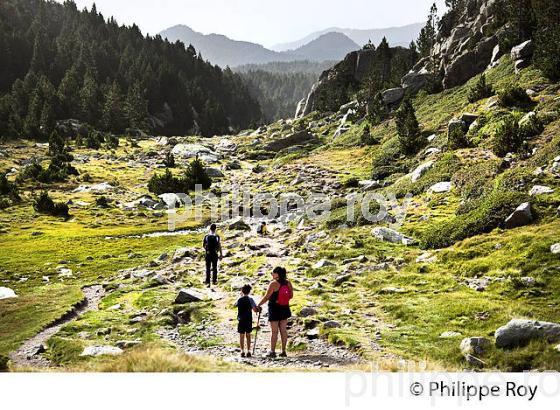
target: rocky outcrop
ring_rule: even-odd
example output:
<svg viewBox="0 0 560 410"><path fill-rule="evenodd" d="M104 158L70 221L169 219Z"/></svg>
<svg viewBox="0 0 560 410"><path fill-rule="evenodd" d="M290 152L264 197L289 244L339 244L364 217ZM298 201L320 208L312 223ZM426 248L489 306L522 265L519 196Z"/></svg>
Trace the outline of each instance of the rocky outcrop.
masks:
<svg viewBox="0 0 560 410"><path fill-rule="evenodd" d="M417 242L414 239L406 236L395 230L389 228L383 227L377 227L372 230L372 235L376 238L380 240L398 244L411 245Z"/></svg>
<svg viewBox="0 0 560 410"><path fill-rule="evenodd" d="M504 223L504 227L507 229L511 229L527 225L533 222L533 216L531 210L531 205L528 203L524 203L517 207L516 209L512 214L508 216Z"/></svg>
<svg viewBox="0 0 560 410"><path fill-rule="evenodd" d="M17 297L16 293L11 289L6 287L0 287L0 300L3 299L13 298Z"/></svg>
<svg viewBox="0 0 560 410"><path fill-rule="evenodd" d="M514 319L509 322L495 331L496 347L509 348L526 345L530 340L541 339L551 343L560 341L560 324L547 322L543 322L532 320L518 319Z"/></svg>
<svg viewBox="0 0 560 410"><path fill-rule="evenodd" d="M271 142L264 146L264 150L268 151L277 152L295 145L303 145L312 143L317 141L316 137L307 130L303 130L281 138L277 139Z"/></svg>

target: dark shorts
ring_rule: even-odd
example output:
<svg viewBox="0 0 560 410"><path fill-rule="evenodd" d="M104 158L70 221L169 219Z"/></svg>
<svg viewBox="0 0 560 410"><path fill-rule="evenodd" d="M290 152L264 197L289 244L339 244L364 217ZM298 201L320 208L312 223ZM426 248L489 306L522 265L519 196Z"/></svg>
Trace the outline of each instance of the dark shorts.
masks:
<svg viewBox="0 0 560 410"><path fill-rule="evenodd" d="M268 322L286 320L291 317L291 311L289 306L279 305L275 303L271 303L268 307Z"/></svg>
<svg viewBox="0 0 560 410"><path fill-rule="evenodd" d="M239 321L238 322L238 333L242 334L251 333L252 331L252 320L241 320Z"/></svg>

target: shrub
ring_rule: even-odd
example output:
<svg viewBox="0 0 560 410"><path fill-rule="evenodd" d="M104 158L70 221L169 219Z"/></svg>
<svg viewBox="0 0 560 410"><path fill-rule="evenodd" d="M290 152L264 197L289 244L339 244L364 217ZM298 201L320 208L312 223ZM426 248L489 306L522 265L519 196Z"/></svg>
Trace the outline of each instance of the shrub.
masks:
<svg viewBox="0 0 560 410"><path fill-rule="evenodd" d="M447 147L450 151L451 150L469 147L469 142L467 138L466 133L462 129L454 128L448 132L448 136Z"/></svg>
<svg viewBox="0 0 560 410"><path fill-rule="evenodd" d="M189 187L187 181L183 178L173 176L173 175L169 169L167 169L163 175L154 174L151 178L148 183L148 190L156 195L160 195L166 193L188 193Z"/></svg>
<svg viewBox="0 0 560 410"><path fill-rule="evenodd" d="M109 208L110 206L109 201L105 196L101 196L101 197L96 198L96 205L101 208Z"/></svg>
<svg viewBox="0 0 560 410"><path fill-rule="evenodd" d="M395 112L395 120L397 128L398 140L401 151L406 154L413 154L418 150L421 145L421 136L419 124L415 114L415 111L409 98L402 101L400 108Z"/></svg>
<svg viewBox="0 0 560 410"><path fill-rule="evenodd" d="M119 139L117 136L113 135L107 135L105 138L107 148L110 149L114 149L118 148L119 144Z"/></svg>
<svg viewBox="0 0 560 410"><path fill-rule="evenodd" d="M480 234L489 232L502 224L503 222L519 204L526 200L526 195L518 192L504 191L495 190L481 201L478 207L463 215L456 216L449 221L441 222L432 226L424 235L421 241L422 248L440 248L447 247L458 241Z"/></svg>
<svg viewBox="0 0 560 410"><path fill-rule="evenodd" d="M501 121L496 130L493 143L492 150L496 155L502 157L511 152L518 152L523 144L523 139L519 129L518 121L516 119L513 115L508 115Z"/></svg>
<svg viewBox="0 0 560 410"><path fill-rule="evenodd" d="M206 171L203 161L197 156L188 166L185 173L185 178L189 188L194 189L196 184L200 184L204 190L210 188L212 181L210 177Z"/></svg>
<svg viewBox="0 0 560 410"><path fill-rule="evenodd" d="M50 197L47 191L43 191L38 197L34 199L34 208L37 212L50 215L57 216L61 216L67 218L69 217L69 210L68 205L60 202L54 202Z"/></svg>
<svg viewBox="0 0 560 410"><path fill-rule="evenodd" d="M8 180L7 177L6 173L0 173L0 195L5 196L9 196L12 200L16 201L20 199L17 187L16 185Z"/></svg>
<svg viewBox="0 0 560 410"><path fill-rule="evenodd" d="M360 145L364 146L368 146L375 145L376 141L373 137L370 132L369 127L366 127L363 131L360 137Z"/></svg>
<svg viewBox="0 0 560 410"><path fill-rule="evenodd" d="M522 88L517 85L512 84L508 84L505 88L498 93L498 101L501 106L506 107L521 106L521 107L525 106L530 105L532 101L527 94Z"/></svg>
<svg viewBox="0 0 560 410"><path fill-rule="evenodd" d="M175 168L176 165L175 158L172 152L170 151L168 152L167 152L166 156L163 162L166 168Z"/></svg>
<svg viewBox="0 0 560 410"><path fill-rule="evenodd" d="M8 361L9 361L8 357L4 355L0 355L0 372L4 372L8 371Z"/></svg>
<svg viewBox="0 0 560 410"><path fill-rule="evenodd" d="M343 185L348 188L357 188L359 185L359 179L356 177L350 177L343 181Z"/></svg>
<svg viewBox="0 0 560 410"><path fill-rule="evenodd" d="M493 95L494 91L490 85L486 83L486 78L485 73L478 77L478 81L469 89L468 94L468 102L473 103L482 99L487 98Z"/></svg>
<svg viewBox="0 0 560 410"><path fill-rule="evenodd" d="M542 122L535 113L530 113L524 118L519 122L519 138L522 140L527 140L533 137L542 133L544 129L544 126Z"/></svg>

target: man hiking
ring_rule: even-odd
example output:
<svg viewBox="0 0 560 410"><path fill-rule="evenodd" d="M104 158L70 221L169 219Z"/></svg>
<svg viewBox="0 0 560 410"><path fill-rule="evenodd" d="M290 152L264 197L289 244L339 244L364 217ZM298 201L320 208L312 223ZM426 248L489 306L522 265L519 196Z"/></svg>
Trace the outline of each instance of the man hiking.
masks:
<svg viewBox="0 0 560 410"><path fill-rule="evenodd" d="M217 283L218 263L218 259L222 259L223 255L220 236L216 234L216 224L212 224L210 227L210 233L205 236L203 242L203 246L205 250L206 273L206 277L205 284L210 288L210 281L211 269L212 271L212 281L215 286Z"/></svg>

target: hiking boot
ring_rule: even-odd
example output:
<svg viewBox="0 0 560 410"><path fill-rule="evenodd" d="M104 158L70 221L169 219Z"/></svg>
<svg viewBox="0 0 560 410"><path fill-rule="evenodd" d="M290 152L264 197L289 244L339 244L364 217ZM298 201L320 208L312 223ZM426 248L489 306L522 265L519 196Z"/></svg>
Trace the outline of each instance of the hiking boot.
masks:
<svg viewBox="0 0 560 410"><path fill-rule="evenodd" d="M275 352L270 352L265 356L268 358L276 358L277 356Z"/></svg>
<svg viewBox="0 0 560 410"><path fill-rule="evenodd" d="M249 352L247 352L246 356L247 358L251 358L252 356L253 355Z"/></svg>
<svg viewBox="0 0 560 410"><path fill-rule="evenodd" d="M279 354L279 357L286 358L287 356L286 352L283 352Z"/></svg>
<svg viewBox="0 0 560 410"><path fill-rule="evenodd" d="M244 352L241 352L241 356L242 358L246 357L246 356Z"/></svg>
<svg viewBox="0 0 560 410"><path fill-rule="evenodd" d="M213 285L218 285L218 282L217 281L213 281Z"/></svg>

